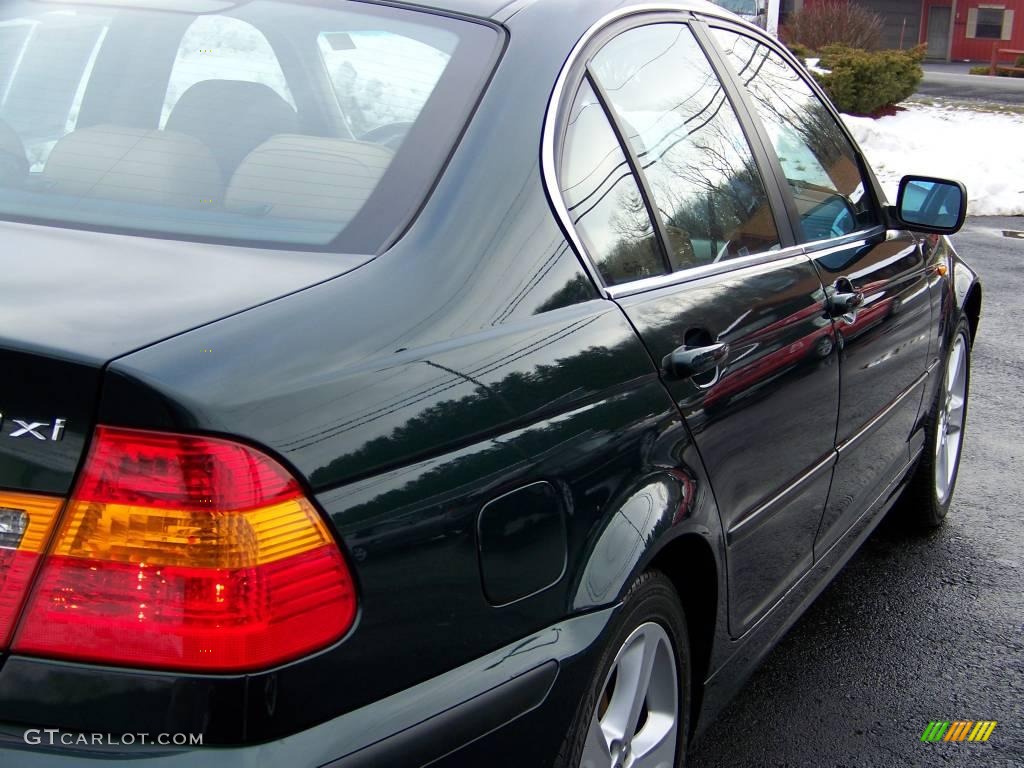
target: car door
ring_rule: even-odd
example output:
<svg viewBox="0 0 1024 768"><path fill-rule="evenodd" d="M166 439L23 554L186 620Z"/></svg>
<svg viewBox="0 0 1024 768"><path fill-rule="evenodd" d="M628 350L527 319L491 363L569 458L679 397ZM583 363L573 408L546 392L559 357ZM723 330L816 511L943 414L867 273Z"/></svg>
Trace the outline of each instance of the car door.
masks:
<svg viewBox="0 0 1024 768"><path fill-rule="evenodd" d="M834 427L838 406L838 374L832 325L825 312L825 293L812 262L794 249L778 183L764 173L763 157L752 148L727 88L713 68L695 28L672 15L651 15L606 34L589 57L576 100L567 118L559 180L568 218L611 297L619 303L645 343L693 435L712 482L726 536L730 631L737 637L751 627L813 563L813 543L827 496L834 452Z"/></svg>
<svg viewBox="0 0 1024 768"><path fill-rule="evenodd" d="M815 546L819 558L882 496L889 493L923 439L917 430L929 344L932 311L925 259L917 240L910 232L886 230L865 164L833 112L807 82L807 77L766 41L724 28L712 32L743 85L788 184L790 209L798 238L805 246L827 290L840 357L840 403L836 434L838 456L831 491Z"/></svg>

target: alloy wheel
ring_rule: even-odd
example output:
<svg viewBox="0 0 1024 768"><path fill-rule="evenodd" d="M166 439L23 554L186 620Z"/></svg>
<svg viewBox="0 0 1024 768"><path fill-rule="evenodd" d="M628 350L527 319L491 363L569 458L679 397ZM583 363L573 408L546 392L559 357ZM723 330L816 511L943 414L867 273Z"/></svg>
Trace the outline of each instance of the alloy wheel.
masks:
<svg viewBox="0 0 1024 768"><path fill-rule="evenodd" d="M937 498L942 505L947 501L952 491L963 439L967 386L967 345L962 334L957 336L948 358L944 379L944 389L940 394L940 402L935 443L935 489Z"/></svg>
<svg viewBox="0 0 1024 768"><path fill-rule="evenodd" d="M590 722L580 768L675 768L679 718L678 708L679 694L676 661L670 638L660 623L648 622L636 628L621 646L607 675Z"/></svg>

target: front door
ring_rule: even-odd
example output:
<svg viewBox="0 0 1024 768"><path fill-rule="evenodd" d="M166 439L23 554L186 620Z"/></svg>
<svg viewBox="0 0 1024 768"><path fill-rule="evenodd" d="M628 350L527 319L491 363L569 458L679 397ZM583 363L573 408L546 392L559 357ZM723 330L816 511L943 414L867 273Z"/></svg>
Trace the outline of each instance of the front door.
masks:
<svg viewBox="0 0 1024 768"><path fill-rule="evenodd" d="M946 59L949 53L951 8L944 6L933 6L928 9L927 38L927 49L926 56L930 59Z"/></svg>
<svg viewBox="0 0 1024 768"><path fill-rule="evenodd" d="M639 333L690 428L712 483L726 536L730 630L737 637L751 627L813 563L813 544L828 491L834 452L834 428L838 405L838 370L832 324L825 312L825 292L812 262L797 250L779 251L793 240L789 221L783 214L781 189L752 148L726 90L689 25L665 20L636 26L611 39L593 57L568 121L561 176L562 191L581 238L614 297Z"/></svg>
<svg viewBox="0 0 1024 768"><path fill-rule="evenodd" d="M826 290L840 356L840 408L835 434L838 457L827 505L815 543L815 557L821 557L887 490L912 458L910 442L919 415L931 324L931 304L924 258L915 237L907 232L887 232L881 225L882 218L852 143L829 109L795 68L766 44L735 32L720 30L715 34L749 93L790 190L791 214Z"/></svg>

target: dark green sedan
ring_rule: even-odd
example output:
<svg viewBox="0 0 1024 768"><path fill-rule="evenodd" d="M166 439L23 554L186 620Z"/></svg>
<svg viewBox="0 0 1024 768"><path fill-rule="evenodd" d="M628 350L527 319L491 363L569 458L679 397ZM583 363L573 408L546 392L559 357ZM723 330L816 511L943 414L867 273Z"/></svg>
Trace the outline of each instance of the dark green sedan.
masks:
<svg viewBox="0 0 1024 768"><path fill-rule="evenodd" d="M888 202L859 148L803 65L761 30L702 0L656 3L609 0L440 0L437 4L352 0L8 0L0 6L0 764L39 768L116 764L142 768L455 768L678 768L689 746L890 509L923 527L940 526L951 507L965 428L972 342L978 330L983 288L946 239L964 223L967 190L924 167Z"/></svg>

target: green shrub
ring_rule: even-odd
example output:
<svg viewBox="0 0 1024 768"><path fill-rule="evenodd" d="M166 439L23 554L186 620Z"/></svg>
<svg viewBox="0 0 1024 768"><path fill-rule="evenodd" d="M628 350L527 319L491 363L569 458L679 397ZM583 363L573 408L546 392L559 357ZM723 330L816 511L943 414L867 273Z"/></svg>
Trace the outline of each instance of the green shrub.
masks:
<svg viewBox="0 0 1024 768"><path fill-rule="evenodd" d="M840 45L829 45L822 50L820 67L829 70L829 74L814 74L840 111L858 115L872 115L889 106L895 105L912 95L923 76L921 65L925 54L924 46L905 51L894 50L871 52Z"/></svg>
<svg viewBox="0 0 1024 768"><path fill-rule="evenodd" d="M988 75L990 72L990 65L984 65L982 66L974 66L969 69L969 74L976 75Z"/></svg>

